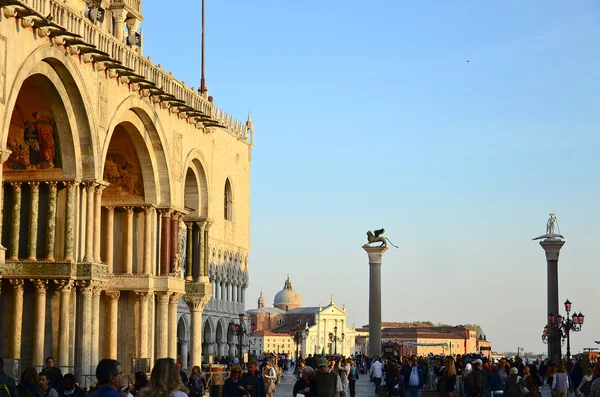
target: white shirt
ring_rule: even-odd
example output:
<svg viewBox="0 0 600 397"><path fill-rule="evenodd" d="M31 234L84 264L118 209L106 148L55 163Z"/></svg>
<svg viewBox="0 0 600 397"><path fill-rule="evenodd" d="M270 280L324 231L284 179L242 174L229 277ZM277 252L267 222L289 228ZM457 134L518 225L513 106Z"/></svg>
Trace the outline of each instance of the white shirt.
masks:
<svg viewBox="0 0 600 397"><path fill-rule="evenodd" d="M380 361L376 361L371 364L370 373L374 378L382 378L383 376L383 365Z"/></svg>
<svg viewBox="0 0 600 397"><path fill-rule="evenodd" d="M414 365L416 366L412 366L411 372L409 380L409 386L419 386L419 380L420 382L419 375L419 369L418 365Z"/></svg>

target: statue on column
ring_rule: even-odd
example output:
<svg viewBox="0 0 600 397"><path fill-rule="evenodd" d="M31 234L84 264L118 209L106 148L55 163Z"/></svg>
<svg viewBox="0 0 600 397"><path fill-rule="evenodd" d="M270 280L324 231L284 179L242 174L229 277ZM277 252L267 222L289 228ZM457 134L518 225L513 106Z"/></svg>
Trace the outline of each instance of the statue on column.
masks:
<svg viewBox="0 0 600 397"><path fill-rule="evenodd" d="M365 247L369 247L371 243L372 244L379 242L382 243L378 246L380 247L387 247L387 243L389 242L393 247L400 248L394 244L386 237L382 235L386 232L385 231L382 227L381 229L375 230L373 232L369 231L365 234L367 234L367 243L362 246Z"/></svg>
<svg viewBox="0 0 600 397"><path fill-rule="evenodd" d="M560 239L564 239L564 237L560 234L555 232L555 225L557 228L557 217L554 212L549 214L549 218L546 225L546 234L540 236L533 239L533 240L546 239L551 239L555 240Z"/></svg>

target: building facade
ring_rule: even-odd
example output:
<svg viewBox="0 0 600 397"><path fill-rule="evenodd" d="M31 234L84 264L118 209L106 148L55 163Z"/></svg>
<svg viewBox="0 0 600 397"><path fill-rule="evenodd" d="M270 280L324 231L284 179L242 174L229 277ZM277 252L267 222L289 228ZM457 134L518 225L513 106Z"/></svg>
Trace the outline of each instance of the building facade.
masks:
<svg viewBox="0 0 600 397"><path fill-rule="evenodd" d="M1 211L0 284L0 356L21 360L21 366L41 366L49 354L65 372L74 372L81 378L94 373L97 360L106 357L118 359L126 372L132 371L133 360L180 356L191 365L200 365L203 353L225 349L232 340L225 325L244 309L244 296L248 282L250 169L253 131L251 121L239 122L215 106L206 89L200 92L182 83L142 54L140 44L141 0L11 0L0 3L0 149Z"/></svg>
<svg viewBox="0 0 600 397"><path fill-rule="evenodd" d="M348 325L346 305L341 308L335 304L333 295L327 306L303 307L301 296L297 291L293 290L289 275L283 289L276 294L274 300L272 308L266 307L262 291L258 300L258 308L246 311L251 323L256 324L257 332L266 331L280 335L284 338L296 330L300 330L303 336L299 346L299 350L302 357L324 353L330 355L337 354L347 356L354 354L356 338L358 334L355 328ZM251 346L250 351L259 350Z"/></svg>

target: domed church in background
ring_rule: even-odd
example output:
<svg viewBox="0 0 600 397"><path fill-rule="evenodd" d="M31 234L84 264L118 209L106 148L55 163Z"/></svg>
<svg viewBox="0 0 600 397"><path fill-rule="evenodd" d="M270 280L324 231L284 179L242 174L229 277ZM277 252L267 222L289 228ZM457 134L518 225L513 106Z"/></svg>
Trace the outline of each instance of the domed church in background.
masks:
<svg viewBox="0 0 600 397"><path fill-rule="evenodd" d="M301 296L297 291L293 290L291 282L289 275L284 285L284 288L275 295L273 306L276 308L287 311L302 307L302 300Z"/></svg>

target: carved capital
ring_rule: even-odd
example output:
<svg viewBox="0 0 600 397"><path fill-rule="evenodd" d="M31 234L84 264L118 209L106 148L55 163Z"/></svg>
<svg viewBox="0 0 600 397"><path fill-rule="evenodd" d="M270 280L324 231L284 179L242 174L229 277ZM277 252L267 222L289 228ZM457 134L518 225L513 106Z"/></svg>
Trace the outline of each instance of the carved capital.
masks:
<svg viewBox="0 0 600 397"><path fill-rule="evenodd" d="M163 218L170 218L171 214L171 209L159 209L159 212Z"/></svg>
<svg viewBox="0 0 600 397"><path fill-rule="evenodd" d="M136 296L139 301L143 303L147 303L149 298L149 292L145 291L135 291Z"/></svg>
<svg viewBox="0 0 600 397"><path fill-rule="evenodd" d="M79 182L73 181L69 181L65 183L68 190L73 190L77 188L80 184Z"/></svg>
<svg viewBox="0 0 600 397"><path fill-rule="evenodd" d="M115 208L114 206L107 206L105 207L108 213L110 213L114 214Z"/></svg>
<svg viewBox="0 0 600 397"><path fill-rule="evenodd" d="M120 295L120 291L104 291L109 301L114 302L119 300Z"/></svg>
<svg viewBox="0 0 600 397"><path fill-rule="evenodd" d="M32 192L39 192L39 188L40 184L39 182L27 182L31 188Z"/></svg>
<svg viewBox="0 0 600 397"><path fill-rule="evenodd" d="M24 280L20 279L10 279L10 283L13 287L15 291L18 291L23 292L24 288Z"/></svg>
<svg viewBox="0 0 600 397"><path fill-rule="evenodd" d="M136 33L139 28L140 24L140 20L136 18L130 18L125 20L126 26L130 35Z"/></svg>
<svg viewBox="0 0 600 397"><path fill-rule="evenodd" d="M54 283L57 285L57 289L62 293L67 293L67 294L71 293L71 292L73 285L73 281L71 280L54 280Z"/></svg>
<svg viewBox="0 0 600 397"><path fill-rule="evenodd" d="M93 292L93 286L91 281L89 280L79 280L81 281L76 281L76 285L77 287L84 296L91 296Z"/></svg>
<svg viewBox="0 0 600 397"><path fill-rule="evenodd" d="M121 207L127 212L127 215L132 215L134 210L134 207L132 206L123 206L125 207Z"/></svg>
<svg viewBox="0 0 600 397"><path fill-rule="evenodd" d="M112 11L112 15L115 23L124 23L126 19L127 13L128 12L124 9L113 9Z"/></svg>
<svg viewBox="0 0 600 397"><path fill-rule="evenodd" d="M169 297L169 302L171 305L176 304L174 305L178 304L180 295L175 293Z"/></svg>
<svg viewBox="0 0 600 397"><path fill-rule="evenodd" d="M48 280L38 279L32 279L29 281L31 281L36 289L36 293L39 294L46 294L48 284Z"/></svg>
<svg viewBox="0 0 600 397"><path fill-rule="evenodd" d="M50 192L56 192L57 190L57 186L58 182L52 181L50 182L46 182L49 187Z"/></svg>
<svg viewBox="0 0 600 397"><path fill-rule="evenodd" d="M193 222L186 222L186 226L188 231L189 231L193 230Z"/></svg>
<svg viewBox="0 0 600 397"><path fill-rule="evenodd" d="M19 182L11 182L10 184L12 188L15 192L21 192L22 186L23 185Z"/></svg>
<svg viewBox="0 0 600 397"><path fill-rule="evenodd" d="M3 163L8 160L9 157L12 152L10 150L4 149L0 149L0 163Z"/></svg>
<svg viewBox="0 0 600 397"><path fill-rule="evenodd" d="M157 300L159 304L168 304L169 302L169 298L171 294L170 292L156 292L156 294Z"/></svg>
<svg viewBox="0 0 600 397"><path fill-rule="evenodd" d="M85 182L85 187L88 194L93 194L96 187L96 183L91 181L89 182Z"/></svg>
<svg viewBox="0 0 600 397"><path fill-rule="evenodd" d="M209 302L211 298L211 296L184 296L184 299L188 306L190 310L194 312L201 311L204 309Z"/></svg>
<svg viewBox="0 0 600 397"><path fill-rule="evenodd" d="M96 190L96 195L101 195L103 190L107 187L104 185L98 184L98 186L97 184L95 188Z"/></svg>
<svg viewBox="0 0 600 397"><path fill-rule="evenodd" d="M145 216L149 216L153 211L155 209L151 206L147 206L143 207L143 208Z"/></svg>

